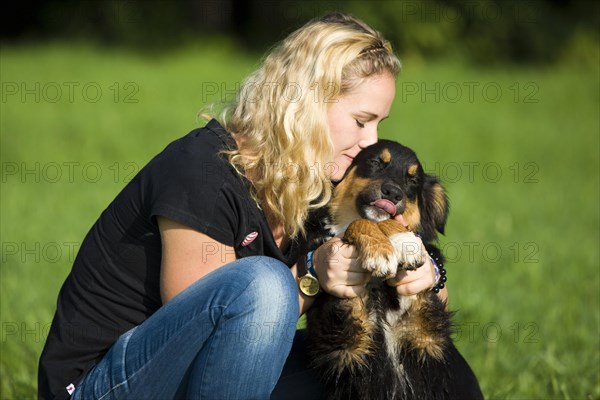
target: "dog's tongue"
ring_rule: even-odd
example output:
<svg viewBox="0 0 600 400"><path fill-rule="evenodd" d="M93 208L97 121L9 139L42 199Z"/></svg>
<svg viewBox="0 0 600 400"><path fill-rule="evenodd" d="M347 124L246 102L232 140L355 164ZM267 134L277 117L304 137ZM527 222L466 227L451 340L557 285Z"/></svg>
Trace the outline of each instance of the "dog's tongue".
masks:
<svg viewBox="0 0 600 400"><path fill-rule="evenodd" d="M396 215L396 208L395 204L388 200L384 199L380 199L371 203L371 205L378 207L382 209L388 213L393 217Z"/></svg>

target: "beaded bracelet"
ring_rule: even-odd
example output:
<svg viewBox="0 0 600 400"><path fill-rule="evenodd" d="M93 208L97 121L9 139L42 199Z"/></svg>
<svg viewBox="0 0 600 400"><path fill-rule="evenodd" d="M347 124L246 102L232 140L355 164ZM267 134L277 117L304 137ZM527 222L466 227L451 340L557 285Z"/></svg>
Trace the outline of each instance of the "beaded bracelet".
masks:
<svg viewBox="0 0 600 400"><path fill-rule="evenodd" d="M433 265L435 269L436 274L435 281L434 285L432 289L436 294L445 287L445 283L447 280L446 271L443 267L443 264L440 263L438 257L435 257L433 253L430 253L430 258Z"/></svg>

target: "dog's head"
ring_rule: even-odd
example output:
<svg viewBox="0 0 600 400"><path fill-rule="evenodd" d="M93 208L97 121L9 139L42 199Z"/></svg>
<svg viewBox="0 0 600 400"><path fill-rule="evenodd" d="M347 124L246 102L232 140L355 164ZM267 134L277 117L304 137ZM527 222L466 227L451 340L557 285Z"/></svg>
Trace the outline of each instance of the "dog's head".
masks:
<svg viewBox="0 0 600 400"><path fill-rule="evenodd" d="M422 236L424 242L436 239L437 231L443 234L449 208L446 192L436 177L425 173L415 153L410 149L394 141L380 140L379 142L364 149L357 155L343 179L335 189L334 196L330 204L330 212L333 224L333 230L337 233L342 232L354 220L364 218L378 222L391 218L395 218L414 232Z"/></svg>

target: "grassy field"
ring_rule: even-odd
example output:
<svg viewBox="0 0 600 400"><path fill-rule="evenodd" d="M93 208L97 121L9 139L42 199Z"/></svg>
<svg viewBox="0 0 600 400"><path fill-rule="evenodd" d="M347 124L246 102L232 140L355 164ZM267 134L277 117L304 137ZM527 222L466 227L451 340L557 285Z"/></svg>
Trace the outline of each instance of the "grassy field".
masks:
<svg viewBox="0 0 600 400"><path fill-rule="evenodd" d="M447 232L441 243L448 257L450 308L456 311L456 342L479 378L487 399L600 399L599 178L599 71L565 67L480 69L453 63L429 63L405 58L392 115L381 125L380 136L396 139L415 149L428 170L441 176L453 202ZM1 233L2 256L0 274L1 311L0 399L35 398L37 361L54 312L57 294L82 239L102 210L134 174L167 143L201 124L195 116L203 104L230 99L237 83L253 68L259 56L241 54L225 43L158 56L140 56L90 47L57 44L40 47L3 47L1 61Z"/></svg>

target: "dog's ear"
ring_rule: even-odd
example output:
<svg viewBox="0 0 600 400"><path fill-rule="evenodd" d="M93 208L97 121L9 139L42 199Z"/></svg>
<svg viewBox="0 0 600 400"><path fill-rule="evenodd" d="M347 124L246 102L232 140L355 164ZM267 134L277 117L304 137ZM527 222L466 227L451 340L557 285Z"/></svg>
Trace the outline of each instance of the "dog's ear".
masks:
<svg viewBox="0 0 600 400"><path fill-rule="evenodd" d="M443 234L445 227L449 211L449 201L445 190L439 181L437 177L431 175L425 174L421 202L422 208L421 223L423 231L422 234L424 241L429 241L434 240L437 236L436 230Z"/></svg>

